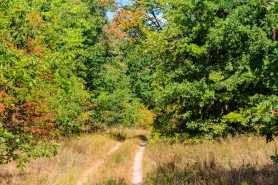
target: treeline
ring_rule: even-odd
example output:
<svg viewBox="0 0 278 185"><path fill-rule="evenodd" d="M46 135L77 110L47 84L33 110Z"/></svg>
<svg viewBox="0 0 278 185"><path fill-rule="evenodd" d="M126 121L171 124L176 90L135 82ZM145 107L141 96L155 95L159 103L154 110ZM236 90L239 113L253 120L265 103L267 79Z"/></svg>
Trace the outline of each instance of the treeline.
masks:
<svg viewBox="0 0 278 185"><path fill-rule="evenodd" d="M0 156L0 163L6 163L12 160L19 160L24 162L33 157L46 156L55 153L56 145L51 144L49 140L95 130L97 128L117 125L126 126L140 125L141 126L152 125L154 134L175 140L179 139L212 138L229 134L255 132L265 134L270 140L278 131L278 2L274 0L229 1L221 0L190 1L180 0L137 0L124 7L117 8L113 0L35 0L2 0L0 4ZM117 12L110 22L106 16L108 10Z"/></svg>
<svg viewBox="0 0 278 185"><path fill-rule="evenodd" d="M0 5L0 31L1 35L0 50L1 61L0 68L0 112L1 116L0 129L0 163L5 163L15 159L23 162L31 157L35 157L43 155L50 155L53 150L47 150L50 146L44 139L61 135L69 135L78 132L86 118L86 112L88 109L88 102L90 98L90 94L85 89L84 77L85 67L85 62L88 61L91 51L97 46L102 26L106 23L103 17L104 11L102 6L96 2L72 0L68 1L57 0L51 1L38 0L34 1L24 0L3 0Z"/></svg>
<svg viewBox="0 0 278 185"><path fill-rule="evenodd" d="M117 57L104 31L104 27L108 24L106 11L116 9L114 1L84 0L2 0L0 4L0 114L0 164L6 163L16 159L23 164L31 158L54 155L58 146L53 142L61 136L72 136L83 132L87 132L113 125L120 125L129 126L135 124L142 124L146 121L145 114L150 116L149 122L152 122L152 114L130 90L130 78L126 75L127 67Z"/></svg>
<svg viewBox="0 0 278 185"><path fill-rule="evenodd" d="M278 115L277 111L278 105L278 28L278 2L271 0L225 1L218 0L192 1L176 0L152 1L136 1L130 6L120 10L111 26L111 32L120 39L122 61L128 65L127 75L131 77L133 93L137 95L148 107L156 113L154 128L157 135L178 139L199 138L203 137L212 138L229 134L236 134L253 132L265 134L268 140L272 139L273 134L277 134Z"/></svg>

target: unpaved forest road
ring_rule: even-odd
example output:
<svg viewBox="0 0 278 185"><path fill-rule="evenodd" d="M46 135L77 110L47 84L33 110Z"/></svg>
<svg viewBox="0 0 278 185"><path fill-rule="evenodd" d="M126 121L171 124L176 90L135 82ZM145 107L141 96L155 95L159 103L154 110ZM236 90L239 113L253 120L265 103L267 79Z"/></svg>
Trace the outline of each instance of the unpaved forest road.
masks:
<svg viewBox="0 0 278 185"><path fill-rule="evenodd" d="M143 182L143 161L145 146L148 143L144 142L139 146L139 148L135 156L134 161L133 171L132 178L132 185L141 185Z"/></svg>
<svg viewBox="0 0 278 185"><path fill-rule="evenodd" d="M80 177L76 185L82 185L87 182L89 176L100 166L104 163L107 157L108 157L118 150L122 144L123 143L117 143L105 156L105 158L94 163L94 165L85 171L83 173Z"/></svg>
<svg viewBox="0 0 278 185"><path fill-rule="evenodd" d="M141 137L141 143L139 146L134 158L132 171L132 175L131 184L134 185L142 185L143 183L143 160L145 148L147 141L145 136L143 136L143 140ZM104 157L104 158L95 162L94 162L93 166L84 171L81 175L76 185L84 185L86 182L87 184L88 179L97 169L99 167L104 164L108 157L110 157L115 152L119 149L122 144L123 143L117 143Z"/></svg>

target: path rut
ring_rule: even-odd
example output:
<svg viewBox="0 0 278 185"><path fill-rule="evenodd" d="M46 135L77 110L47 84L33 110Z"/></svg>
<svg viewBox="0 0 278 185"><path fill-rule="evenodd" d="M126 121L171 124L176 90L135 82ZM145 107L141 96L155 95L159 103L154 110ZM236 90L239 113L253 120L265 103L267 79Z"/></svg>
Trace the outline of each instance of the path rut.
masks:
<svg viewBox="0 0 278 185"><path fill-rule="evenodd" d="M93 174L94 171L105 162L106 158L113 154L115 152L119 149L122 143L118 143L107 153L105 158L101 160L96 161L93 166L89 168L84 172L83 173L80 177L77 183L75 184L78 185L82 185L87 182L88 178L91 174Z"/></svg>
<svg viewBox="0 0 278 185"><path fill-rule="evenodd" d="M132 180L132 185L142 185L143 181L143 160L145 148L146 142L145 142L140 145L138 150L135 156L134 161L133 169Z"/></svg>

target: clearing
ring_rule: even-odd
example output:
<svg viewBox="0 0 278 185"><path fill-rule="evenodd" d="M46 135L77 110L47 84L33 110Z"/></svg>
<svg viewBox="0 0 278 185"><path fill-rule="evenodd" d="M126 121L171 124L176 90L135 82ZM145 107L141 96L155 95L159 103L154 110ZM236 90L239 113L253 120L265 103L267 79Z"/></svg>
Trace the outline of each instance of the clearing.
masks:
<svg viewBox="0 0 278 185"><path fill-rule="evenodd" d="M0 167L0 185L118 185L141 184L143 180L145 185L257 185L274 185L278 180L278 166L272 163L270 156L274 154L277 149L277 142L273 142L266 144L264 138L257 136L244 136L230 137L213 141L205 141L199 144L168 144L164 142L151 142L147 145L145 144L148 133L147 131L128 129L130 130L113 130L108 133L100 133L83 136L68 140L63 141L57 156L47 159L45 158L32 161L27 167L24 172L17 170L14 163Z"/></svg>

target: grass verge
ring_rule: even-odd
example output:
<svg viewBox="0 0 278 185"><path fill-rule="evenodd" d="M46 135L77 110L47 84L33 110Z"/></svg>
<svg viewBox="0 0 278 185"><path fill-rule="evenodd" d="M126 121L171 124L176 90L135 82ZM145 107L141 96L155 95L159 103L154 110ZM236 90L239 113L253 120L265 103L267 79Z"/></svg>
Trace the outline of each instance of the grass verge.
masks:
<svg viewBox="0 0 278 185"><path fill-rule="evenodd" d="M16 169L16 165L13 163L0 167L0 185L74 185L78 179L82 171L91 165L100 158L101 158L103 154L111 148L116 142L110 138L102 135L95 134L79 137L74 139L66 140L62 143L59 151L57 156L48 159L44 158L32 161L23 172Z"/></svg>
<svg viewBox="0 0 278 185"><path fill-rule="evenodd" d="M172 145L163 143L158 143L149 145L145 157L145 185L228 185L276 185L278 182L278 166L272 163L270 157L277 149L277 142L274 142L266 144L265 139L258 136L238 136L240 137L222 139L212 142L209 141L198 144L176 144Z"/></svg>

